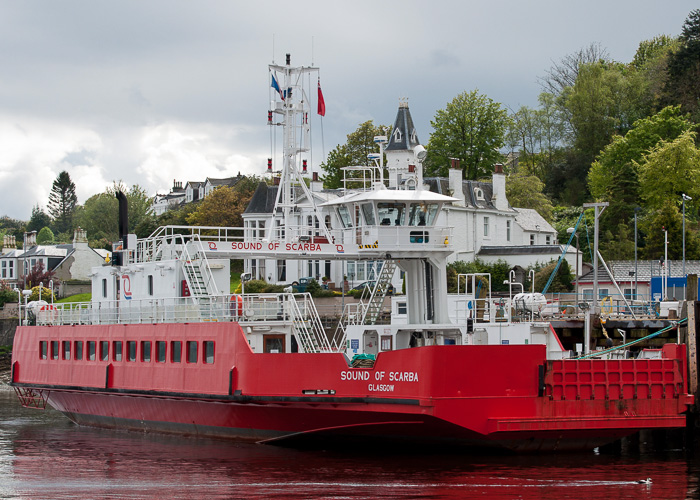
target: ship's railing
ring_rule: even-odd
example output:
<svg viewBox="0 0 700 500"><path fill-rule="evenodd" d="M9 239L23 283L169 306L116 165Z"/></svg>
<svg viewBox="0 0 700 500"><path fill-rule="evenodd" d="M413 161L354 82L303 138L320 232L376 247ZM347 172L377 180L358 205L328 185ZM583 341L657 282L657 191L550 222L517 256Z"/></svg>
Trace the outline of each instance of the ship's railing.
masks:
<svg viewBox="0 0 700 500"><path fill-rule="evenodd" d="M151 299L55 304L50 308L36 312L35 317L36 323L40 325L101 325L151 323L220 322L234 321L243 324L249 323L274 322L292 323L301 321L316 325L321 324L309 293L259 294L209 296L207 301L200 303L193 303L188 297L178 297Z"/></svg>

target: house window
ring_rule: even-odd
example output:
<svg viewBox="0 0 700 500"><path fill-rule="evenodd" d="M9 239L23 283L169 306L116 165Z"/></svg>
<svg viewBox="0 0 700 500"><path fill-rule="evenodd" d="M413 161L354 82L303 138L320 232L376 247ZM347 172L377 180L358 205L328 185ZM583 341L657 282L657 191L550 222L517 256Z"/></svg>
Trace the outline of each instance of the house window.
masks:
<svg viewBox="0 0 700 500"><path fill-rule="evenodd" d="M599 288L598 291L599 296L599 300L601 300L604 298L609 296L609 289L605 288Z"/></svg>
<svg viewBox="0 0 700 500"><path fill-rule="evenodd" d="M402 138L402 134L399 128L397 126L394 131L394 141L397 142L401 142Z"/></svg>
<svg viewBox="0 0 700 500"><path fill-rule="evenodd" d="M477 188L474 189L474 191L476 199L480 201L484 201L485 199L484 194L482 189L477 187Z"/></svg>
<svg viewBox="0 0 700 500"><path fill-rule="evenodd" d="M7 261L2 261L1 266L1 272L0 276L4 279L7 279Z"/></svg>
<svg viewBox="0 0 700 500"><path fill-rule="evenodd" d="M284 260L277 260L277 277L278 281L286 281L286 261Z"/></svg>
<svg viewBox="0 0 700 500"><path fill-rule="evenodd" d="M635 295L634 290L633 288L625 288L623 290L625 298L630 299L636 299Z"/></svg>
<svg viewBox="0 0 700 500"><path fill-rule="evenodd" d="M8 277L8 279L13 279L15 278L14 271L14 263L15 262L11 261L7 264L9 264Z"/></svg>
<svg viewBox="0 0 700 500"><path fill-rule="evenodd" d="M509 220L507 221L506 222L506 240L510 242L511 240L511 221Z"/></svg>
<svg viewBox="0 0 700 500"><path fill-rule="evenodd" d="M190 363L196 363L197 361L197 353L198 343L195 341L187 341L187 362Z"/></svg>
<svg viewBox="0 0 700 500"><path fill-rule="evenodd" d="M535 245L535 236L536 235L532 234L530 236L530 245Z"/></svg>
<svg viewBox="0 0 700 500"><path fill-rule="evenodd" d="M74 344L74 356L75 360L82 360L83 356L83 341L75 341Z"/></svg>
<svg viewBox="0 0 700 500"><path fill-rule="evenodd" d="M489 235L489 217L484 217L484 237L488 237Z"/></svg>
<svg viewBox="0 0 700 500"><path fill-rule="evenodd" d="M171 341L171 362L176 363L180 363L182 355L182 341Z"/></svg>
<svg viewBox="0 0 700 500"><path fill-rule="evenodd" d="M141 361L146 362L150 362L151 360L151 341L141 341Z"/></svg>
<svg viewBox="0 0 700 500"><path fill-rule="evenodd" d="M551 235L546 235L546 244L549 245L551 244Z"/></svg>
<svg viewBox="0 0 700 500"><path fill-rule="evenodd" d="M203 343L204 359L204 363L209 364L214 364L214 353L215 355L214 346L214 341L204 341Z"/></svg>

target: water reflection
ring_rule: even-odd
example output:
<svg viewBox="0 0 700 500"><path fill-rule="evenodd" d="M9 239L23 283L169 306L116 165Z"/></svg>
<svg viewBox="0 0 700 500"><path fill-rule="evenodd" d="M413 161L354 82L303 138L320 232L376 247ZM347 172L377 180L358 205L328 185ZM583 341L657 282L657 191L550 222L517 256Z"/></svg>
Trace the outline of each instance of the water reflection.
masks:
<svg viewBox="0 0 700 500"><path fill-rule="evenodd" d="M550 456L472 456L461 454L427 454L417 448L408 453L369 447L328 451L297 450L234 442L131 433L77 427L55 412L23 409L16 402L13 393L0 392L0 498L291 498L390 498L589 499L650 499L697 498L698 466L680 456L611 457L592 454ZM652 485L637 484L638 479L652 477Z"/></svg>

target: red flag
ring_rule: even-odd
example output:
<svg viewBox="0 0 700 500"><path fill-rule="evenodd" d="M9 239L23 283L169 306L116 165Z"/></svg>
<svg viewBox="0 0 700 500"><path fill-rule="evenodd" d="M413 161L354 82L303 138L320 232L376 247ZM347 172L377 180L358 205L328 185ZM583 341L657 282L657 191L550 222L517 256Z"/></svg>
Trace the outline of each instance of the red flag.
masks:
<svg viewBox="0 0 700 500"><path fill-rule="evenodd" d="M320 84L320 77L318 80L318 107L317 111L319 115L324 116L326 111L325 103L322 92Z"/></svg>

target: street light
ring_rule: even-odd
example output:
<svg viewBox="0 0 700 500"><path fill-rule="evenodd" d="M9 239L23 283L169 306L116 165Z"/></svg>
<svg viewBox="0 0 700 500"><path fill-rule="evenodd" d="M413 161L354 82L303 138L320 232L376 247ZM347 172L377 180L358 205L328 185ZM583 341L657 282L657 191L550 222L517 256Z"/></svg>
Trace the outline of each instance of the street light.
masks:
<svg viewBox="0 0 700 500"><path fill-rule="evenodd" d="M683 276L687 278L685 265L686 261L685 252L685 202L693 199L691 197L683 193L682 196L682 213L683 217L682 232L683 232L682 241L683 264L682 268Z"/></svg>
<svg viewBox="0 0 700 500"><path fill-rule="evenodd" d="M574 234L576 238L576 258L575 256L576 264L575 263L576 271L576 276L575 297L575 304L579 303L578 302L578 283L579 275L578 271L579 255L580 248L579 247L579 238L578 234L572 226L567 229L567 234Z"/></svg>

